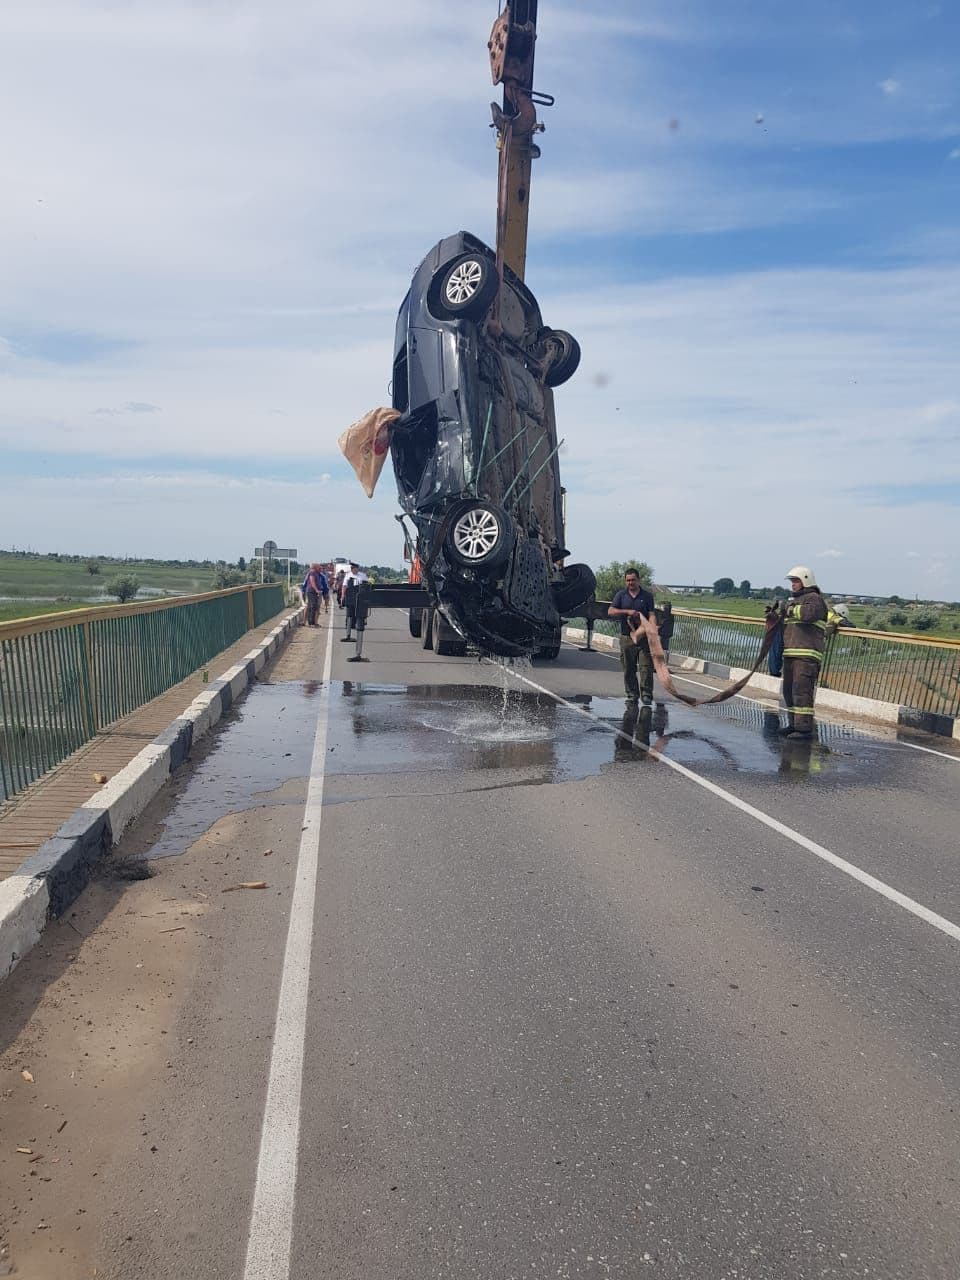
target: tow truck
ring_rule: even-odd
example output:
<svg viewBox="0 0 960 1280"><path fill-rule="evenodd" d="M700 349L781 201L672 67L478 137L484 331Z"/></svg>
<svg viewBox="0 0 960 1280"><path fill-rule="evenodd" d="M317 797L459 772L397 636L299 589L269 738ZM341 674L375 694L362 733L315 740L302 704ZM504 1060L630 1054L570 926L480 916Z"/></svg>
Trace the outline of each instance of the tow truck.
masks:
<svg viewBox="0 0 960 1280"><path fill-rule="evenodd" d="M557 656L562 617L579 614L592 600L596 583L589 566L566 563L564 498L556 460L560 447L553 410L553 390L573 375L580 360L579 347L570 333L544 326L538 304L524 282L532 161L539 156L537 107L553 104L553 97L534 90L537 0L511 0L495 22L487 45L493 82L503 88L502 102L490 104L498 154L496 246L493 250L465 231L439 242L420 265L398 315L393 370L393 407L401 415L390 441L412 581L405 587L361 585L352 612L357 632L356 661L362 661L363 634L371 607L408 607L411 632L437 653L462 654L470 641L483 652L506 656Z"/></svg>

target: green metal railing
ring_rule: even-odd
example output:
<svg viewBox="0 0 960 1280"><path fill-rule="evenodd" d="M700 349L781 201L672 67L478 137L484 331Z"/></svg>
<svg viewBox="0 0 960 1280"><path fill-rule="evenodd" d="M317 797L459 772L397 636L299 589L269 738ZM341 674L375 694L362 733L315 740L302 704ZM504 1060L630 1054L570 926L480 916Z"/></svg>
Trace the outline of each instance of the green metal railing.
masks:
<svg viewBox="0 0 960 1280"><path fill-rule="evenodd" d="M823 687L946 716L960 716L960 643L923 637L843 628L828 640L819 683ZM675 629L670 644L671 653L732 667L750 669L756 660L763 632L763 620L674 608ZM595 624L595 632L614 636L620 634L617 622L600 619Z"/></svg>
<svg viewBox="0 0 960 1280"><path fill-rule="evenodd" d="M84 610L0 624L0 801L12 797L91 739L97 732L169 689L284 607L284 588L279 584L264 584L169 601Z"/></svg>

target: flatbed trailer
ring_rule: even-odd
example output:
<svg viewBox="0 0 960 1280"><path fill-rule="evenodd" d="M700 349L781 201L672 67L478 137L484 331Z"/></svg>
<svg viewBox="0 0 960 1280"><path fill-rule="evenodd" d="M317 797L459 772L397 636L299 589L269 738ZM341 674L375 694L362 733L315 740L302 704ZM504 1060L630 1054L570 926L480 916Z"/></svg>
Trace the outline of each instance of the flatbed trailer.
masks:
<svg viewBox="0 0 960 1280"><path fill-rule="evenodd" d="M468 645L433 606L427 590L420 584L378 584L364 582L348 589L346 601L347 615L347 633L341 640L355 642L355 653L347 660L351 662L368 662L363 655L363 642L369 616L376 609L422 610L421 631L417 633L411 621L411 634L423 641L423 646L445 656L464 656ZM586 624L587 640L584 651L593 653L592 641L595 621L607 619L610 602L591 600L564 618L562 622L583 618ZM441 647L436 647L438 636ZM350 633L355 630L355 639Z"/></svg>

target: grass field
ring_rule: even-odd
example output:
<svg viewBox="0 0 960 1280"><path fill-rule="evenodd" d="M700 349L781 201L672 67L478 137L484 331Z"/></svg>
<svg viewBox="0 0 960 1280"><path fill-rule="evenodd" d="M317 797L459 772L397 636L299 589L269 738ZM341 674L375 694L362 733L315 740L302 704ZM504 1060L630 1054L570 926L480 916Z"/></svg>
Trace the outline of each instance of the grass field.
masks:
<svg viewBox="0 0 960 1280"><path fill-rule="evenodd" d="M28 617L42 616L63 611L68 611L88 607L84 602L57 602L53 603L33 602L27 602L17 603L0 601L0 623Z"/></svg>
<svg viewBox="0 0 960 1280"><path fill-rule="evenodd" d="M159 594L184 595L213 590L214 565L170 565L155 561L122 561L99 557L80 558L76 561L58 556L24 556L0 550L0 622L75 608L111 603L112 599L103 595L107 582L119 573L135 575L141 586L141 598L155 598ZM99 574L88 573L87 562L99 564Z"/></svg>
<svg viewBox="0 0 960 1280"><path fill-rule="evenodd" d="M701 612L713 612L744 617L763 618L765 601L754 599L744 599L736 596L718 597L712 593L692 594L677 594L656 592L657 601L671 600L675 607ZM910 609L906 607L907 623L902 625L888 624L887 630L889 634L917 634L929 638L939 638L960 641L960 611L942 610L938 627L920 633L909 623ZM883 607L852 605L850 609L851 620L856 627L865 627L865 614L881 615L887 612Z"/></svg>

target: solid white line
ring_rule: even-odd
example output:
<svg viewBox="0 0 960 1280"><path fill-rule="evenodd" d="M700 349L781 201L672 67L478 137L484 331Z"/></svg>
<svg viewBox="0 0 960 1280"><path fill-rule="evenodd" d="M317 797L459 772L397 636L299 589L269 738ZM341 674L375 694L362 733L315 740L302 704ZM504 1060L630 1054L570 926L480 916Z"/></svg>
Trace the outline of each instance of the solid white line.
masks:
<svg viewBox="0 0 960 1280"><path fill-rule="evenodd" d="M960 764L960 757L939 751L934 749L909 742L901 739L896 739L896 745L938 756L951 761L956 764Z"/></svg>
<svg viewBox="0 0 960 1280"><path fill-rule="evenodd" d="M887 739L878 736L875 741L882 742L897 747L903 747L935 755L960 765L960 756L947 753L928 747L912 743L903 739ZM679 672L672 672L674 679L702 688L717 692L717 687L694 679ZM734 697L765 708L770 709L772 698L768 699L737 693ZM561 642L572 648L579 648L568 641ZM861 730L866 736L870 736L866 730ZM609 657L616 658L611 654L602 654ZM779 698L776 703L779 709Z"/></svg>
<svg viewBox="0 0 960 1280"><path fill-rule="evenodd" d="M320 702L280 986L245 1265L243 1280L288 1280L295 1204L304 1050L324 779L334 627L329 625Z"/></svg>
<svg viewBox="0 0 960 1280"><path fill-rule="evenodd" d="M811 853L817 857L955 940L960 942L960 926L938 914L822 846L651 747L638 743L622 730L599 717L587 708L568 701L551 690L506 667L507 671L518 679L572 711L590 718L624 740L642 749L672 770Z"/></svg>
<svg viewBox="0 0 960 1280"><path fill-rule="evenodd" d="M960 756L953 755L897 738L889 739L877 736L875 741L895 747L904 747L935 755L950 761L956 764L960 764ZM675 672L673 677L699 687L716 691L716 687ZM750 701L759 706L770 706L769 702L756 697L752 698L742 694L736 694L735 697ZM866 731L861 729L865 736L870 736Z"/></svg>

